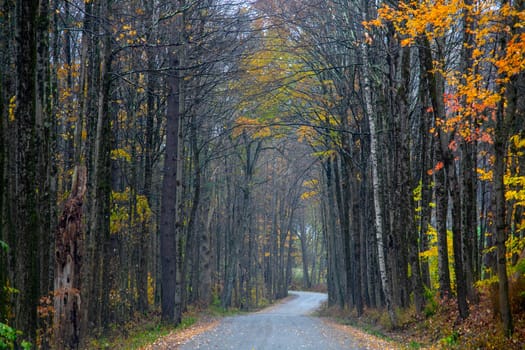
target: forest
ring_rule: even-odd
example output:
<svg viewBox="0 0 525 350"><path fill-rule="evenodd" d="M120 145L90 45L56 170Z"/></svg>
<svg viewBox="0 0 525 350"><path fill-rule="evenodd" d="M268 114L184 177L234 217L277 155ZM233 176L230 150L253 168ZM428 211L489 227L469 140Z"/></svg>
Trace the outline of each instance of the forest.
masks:
<svg viewBox="0 0 525 350"><path fill-rule="evenodd" d="M446 303L458 326L472 318L479 305L490 305L485 322L495 324L496 334L472 339L471 348L521 348L525 342L525 94L525 0L33 0L0 0L0 349L90 349L90 341L132 321L153 318L166 325L178 326L191 307L253 310L287 296L289 289L322 290L328 292L328 305L360 318L377 311L392 330L431 317Z"/></svg>

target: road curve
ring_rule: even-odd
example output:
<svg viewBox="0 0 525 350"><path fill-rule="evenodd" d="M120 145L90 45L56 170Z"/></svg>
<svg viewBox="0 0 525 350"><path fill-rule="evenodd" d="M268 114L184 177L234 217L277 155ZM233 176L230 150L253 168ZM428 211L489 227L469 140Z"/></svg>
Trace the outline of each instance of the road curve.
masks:
<svg viewBox="0 0 525 350"><path fill-rule="evenodd" d="M317 318L308 315L318 308L322 302L326 300L326 294L307 292L290 292L292 298L285 302L261 311L251 314L226 318L214 329L196 336L180 346L180 350L224 350L228 349L241 350L274 350L278 349L287 350L305 349L317 350L322 349L337 350L360 349L349 336L327 325Z"/></svg>

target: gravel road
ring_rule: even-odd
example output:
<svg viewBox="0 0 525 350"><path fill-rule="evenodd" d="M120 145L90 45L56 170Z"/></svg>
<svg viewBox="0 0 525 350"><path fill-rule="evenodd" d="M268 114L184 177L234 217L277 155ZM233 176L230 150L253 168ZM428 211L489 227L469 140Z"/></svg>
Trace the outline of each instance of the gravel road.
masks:
<svg viewBox="0 0 525 350"><path fill-rule="evenodd" d="M327 325L317 318L309 316L311 312L315 311L326 298L326 294L307 292L290 292L292 298L280 304L258 312L246 315L225 318L220 325L210 331L200 334L178 348L184 350L224 350L228 349L243 350L309 349L314 350L324 349L337 350L361 349L349 336Z"/></svg>

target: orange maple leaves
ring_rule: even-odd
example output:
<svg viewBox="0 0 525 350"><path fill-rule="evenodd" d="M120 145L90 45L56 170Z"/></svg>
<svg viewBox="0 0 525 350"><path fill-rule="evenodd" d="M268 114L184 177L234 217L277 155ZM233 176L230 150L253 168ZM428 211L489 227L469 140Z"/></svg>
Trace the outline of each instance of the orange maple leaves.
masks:
<svg viewBox="0 0 525 350"><path fill-rule="evenodd" d="M446 81L446 92L443 96L447 115L437 116L436 126L449 133L456 133L468 142L475 140L491 143L493 130L489 126L494 117L496 107L504 97L503 83L507 82L513 76L525 71L525 34L523 30L525 19L525 12L507 4L501 5L498 1L490 0L467 2L463 0L412 0L400 3L396 9L385 5L378 9L378 18L364 23L365 29L384 28L388 22L395 28L397 37L401 46L409 46L414 44L417 38L424 36L433 47L440 47L445 41L456 38L457 46L454 50L456 56L462 49L471 56L466 57L467 67L452 63L454 51L434 58L434 74L440 74ZM471 37L471 41L460 41L465 38L454 32L454 28L458 29L463 28L465 34ZM498 47L496 39L503 36L507 37L506 45ZM492 71L498 75L487 76ZM435 112L432 108L429 113Z"/></svg>
<svg viewBox="0 0 525 350"><path fill-rule="evenodd" d="M378 10L378 18L362 24L371 33L373 28L384 30L389 23L395 30L395 36L401 46L412 46L422 37L434 51L432 74L440 76L445 80L445 92L443 96L444 115L436 115L436 111L430 106L426 112L435 116L435 126L431 128L430 133L445 132L453 137L448 148L454 152L458 146L455 141L493 143L495 114L498 106L505 105L505 85L512 77L525 71L525 10L493 0L475 0L471 1L457 0L409 0L398 4L396 9L385 4ZM439 162L426 172L431 175L441 170L444 166L443 162ZM477 174L484 180L491 178L491 173Z"/></svg>

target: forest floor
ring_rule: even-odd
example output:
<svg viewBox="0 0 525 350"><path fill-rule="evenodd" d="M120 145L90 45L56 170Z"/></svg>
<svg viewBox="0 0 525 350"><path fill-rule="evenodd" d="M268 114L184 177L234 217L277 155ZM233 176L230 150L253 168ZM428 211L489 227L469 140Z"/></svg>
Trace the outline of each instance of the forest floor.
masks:
<svg viewBox="0 0 525 350"><path fill-rule="evenodd" d="M489 293L481 293L479 303L470 306L470 316L465 320L460 320L455 300L451 299L444 301L431 300L425 309L426 315L417 316L414 310L398 312L399 326L393 330L385 312L377 310L365 310L365 314L358 318L354 314L334 308L325 307L319 311L319 315L343 330L353 334L357 337L366 337L370 336L381 338L388 342L390 349L464 349L525 350L525 305L515 305L514 319L515 331L511 339L504 336L501 323L494 313L494 309Z"/></svg>

